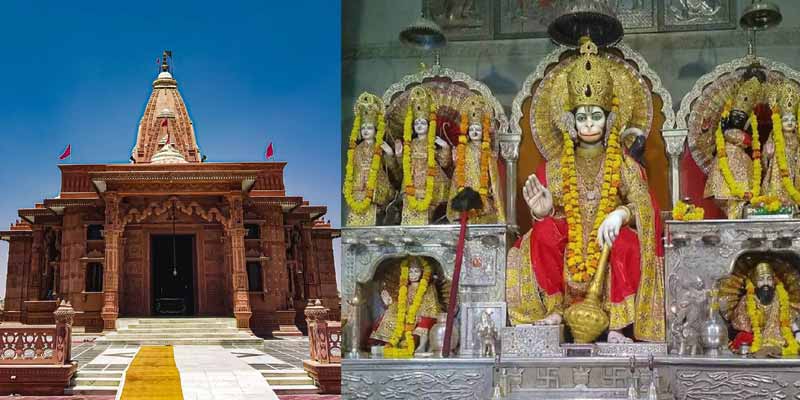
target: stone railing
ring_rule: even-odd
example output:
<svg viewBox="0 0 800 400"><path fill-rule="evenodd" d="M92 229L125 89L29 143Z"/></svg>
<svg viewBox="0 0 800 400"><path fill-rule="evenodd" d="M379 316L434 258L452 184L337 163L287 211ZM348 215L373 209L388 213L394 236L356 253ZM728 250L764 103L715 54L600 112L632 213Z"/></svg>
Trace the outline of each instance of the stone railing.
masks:
<svg viewBox="0 0 800 400"><path fill-rule="evenodd" d="M75 312L69 303L63 302L53 313L56 325L0 325L0 393L13 393L25 395L61 395L78 366L71 359L71 331Z"/></svg>
<svg viewBox="0 0 800 400"><path fill-rule="evenodd" d="M327 320L330 311L322 305L321 300L316 300L310 300L304 311L306 317L308 328L310 360L304 360L304 368L314 380L322 393L339 393L341 389L341 322Z"/></svg>
<svg viewBox="0 0 800 400"><path fill-rule="evenodd" d="M25 325L19 326L0 326L0 364L62 364L69 363L71 356L71 328L75 312L68 303L62 303L54 313L56 326Z"/></svg>

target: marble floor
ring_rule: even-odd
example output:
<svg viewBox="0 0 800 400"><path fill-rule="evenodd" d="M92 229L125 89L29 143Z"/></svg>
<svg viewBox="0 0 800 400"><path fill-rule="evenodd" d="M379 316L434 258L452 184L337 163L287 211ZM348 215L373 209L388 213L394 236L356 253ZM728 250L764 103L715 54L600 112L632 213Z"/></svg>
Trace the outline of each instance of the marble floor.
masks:
<svg viewBox="0 0 800 400"><path fill-rule="evenodd" d="M176 364L180 372L182 388L185 400L277 400L277 397L259 372L237 357L228 350L218 346L175 346L174 351Z"/></svg>

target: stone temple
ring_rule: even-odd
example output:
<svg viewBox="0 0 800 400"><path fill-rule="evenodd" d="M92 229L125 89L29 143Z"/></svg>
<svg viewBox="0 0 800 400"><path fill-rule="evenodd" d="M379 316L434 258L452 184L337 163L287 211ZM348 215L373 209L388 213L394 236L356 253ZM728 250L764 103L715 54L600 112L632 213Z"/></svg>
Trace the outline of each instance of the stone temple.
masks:
<svg viewBox="0 0 800 400"><path fill-rule="evenodd" d="M61 177L60 195L19 211L19 220L0 234L1 239L9 242L8 275L3 320L34 324L52 324L53 313L60 301L69 301L76 311L75 326L90 332L117 330L119 318L168 316L235 317L238 329L250 329L259 336L298 335L306 329L303 311L309 299L319 299L338 316L339 302L336 284L332 242L340 233L322 220L328 208L309 204L303 197L287 195L283 177L286 162L206 162L195 135L193 124L165 56L140 122L130 164L60 164Z"/></svg>

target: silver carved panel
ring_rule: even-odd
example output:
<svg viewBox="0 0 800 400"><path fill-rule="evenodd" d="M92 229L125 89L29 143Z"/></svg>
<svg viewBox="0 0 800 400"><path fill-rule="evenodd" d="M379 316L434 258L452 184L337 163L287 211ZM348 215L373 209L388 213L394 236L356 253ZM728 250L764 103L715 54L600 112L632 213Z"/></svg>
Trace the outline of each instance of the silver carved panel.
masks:
<svg viewBox="0 0 800 400"><path fill-rule="evenodd" d="M449 40L457 41L462 40L486 40L492 38L494 29L493 0L424 0L424 6L434 21L439 24Z"/></svg>
<svg viewBox="0 0 800 400"><path fill-rule="evenodd" d="M714 95L728 79L735 78L734 74L740 74L746 68L754 64L759 64L771 76L776 74L800 83L800 72L785 64L761 57L746 56L718 65L710 72L700 77L695 83L692 88L682 99L676 118L676 129L687 130L688 134L688 144L691 155L695 162L707 175L713 160L711 152L703 149L713 148L713 138L709 135L703 135L704 113L709 106L710 97Z"/></svg>
<svg viewBox="0 0 800 400"><path fill-rule="evenodd" d="M504 302L473 302L461 303L460 318L461 319L460 342L459 357L479 357L481 353L481 340L478 334L477 326L484 311L488 312L492 321L499 334L506 324L506 303Z"/></svg>
<svg viewBox="0 0 800 400"><path fill-rule="evenodd" d="M664 31L702 30L723 29L736 29L736 1L732 0L659 0L660 11L663 21L662 26Z"/></svg>
<svg viewBox="0 0 800 400"><path fill-rule="evenodd" d="M722 277L730 273L736 259L742 254L749 251L788 251L800 253L800 220L794 219L777 221L741 220L717 220L684 222L667 221L667 230L670 240L665 247L665 274L667 312L668 340L671 345L671 351L675 350L681 340L681 334L690 336L699 334L700 325L705 319L705 290L709 289Z"/></svg>
<svg viewBox="0 0 800 400"><path fill-rule="evenodd" d="M483 400L491 397L493 380L493 368L491 360L478 362L443 359L430 362L417 362L418 360L399 361L395 360L372 360L368 362L348 360L342 360L342 398L358 400L377 399L408 400Z"/></svg>
<svg viewBox="0 0 800 400"><path fill-rule="evenodd" d="M563 340L563 325L532 325L530 326L519 326L503 328L500 332L502 353L500 358L504 360L508 359L546 357L557 357L562 355L562 350L560 345Z"/></svg>

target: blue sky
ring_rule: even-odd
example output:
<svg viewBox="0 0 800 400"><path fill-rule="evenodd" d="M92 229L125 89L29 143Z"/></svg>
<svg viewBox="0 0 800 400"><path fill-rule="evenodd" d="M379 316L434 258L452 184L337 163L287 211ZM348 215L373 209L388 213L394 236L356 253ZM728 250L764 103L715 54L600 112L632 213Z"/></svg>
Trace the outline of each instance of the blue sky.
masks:
<svg viewBox="0 0 800 400"><path fill-rule="evenodd" d="M58 155L69 142L73 147L69 163L127 163L135 140L137 126L157 72L156 60L164 49L172 49L174 57L174 74L193 121L199 145L209 162L261 161L268 141L274 142L275 160L288 162L285 175L288 195L301 195L315 204L328 205L328 217L336 227L340 226L340 2L327 0L305 1L194 1L155 2L61 1L3 2L0 6L0 77L0 194L0 229L6 229L17 217L17 210L58 194L59 184ZM8 245L0 241L0 296L4 296Z"/></svg>

